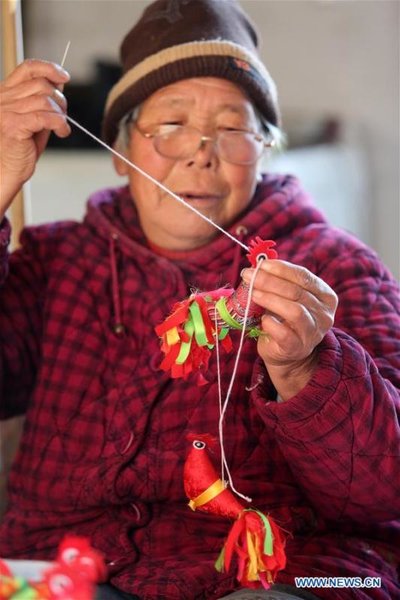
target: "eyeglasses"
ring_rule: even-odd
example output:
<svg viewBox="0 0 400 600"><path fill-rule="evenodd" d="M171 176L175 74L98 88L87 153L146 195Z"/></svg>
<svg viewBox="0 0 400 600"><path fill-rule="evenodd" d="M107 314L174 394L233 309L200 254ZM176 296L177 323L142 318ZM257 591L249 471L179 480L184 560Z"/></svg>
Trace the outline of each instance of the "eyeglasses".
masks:
<svg viewBox="0 0 400 600"><path fill-rule="evenodd" d="M242 130L228 130L220 131L213 137L205 136L197 129L190 126L174 124L160 125L154 133L143 132L134 120L133 125L145 138L153 140L154 147L159 154L166 158L177 160L190 158L208 142L212 142L220 159L233 164L244 165L254 164L260 157L266 147L274 146L274 140L267 142L261 135L254 132Z"/></svg>

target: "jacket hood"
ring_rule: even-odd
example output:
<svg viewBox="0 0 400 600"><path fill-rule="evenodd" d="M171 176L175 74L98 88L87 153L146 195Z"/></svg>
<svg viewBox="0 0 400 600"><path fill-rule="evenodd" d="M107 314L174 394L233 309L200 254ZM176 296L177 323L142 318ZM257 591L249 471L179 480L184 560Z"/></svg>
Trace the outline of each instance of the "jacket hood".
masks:
<svg viewBox="0 0 400 600"><path fill-rule="evenodd" d="M232 239L219 232L212 242L173 260L181 271L188 289L213 290L227 285L235 287L239 283L241 269L248 264L245 247L258 235L263 239L273 239L276 243L279 256L290 260L282 246L296 234L296 229L304 231L309 226L324 222L324 218L313 205L310 199L302 190L297 179L290 176L268 175L262 178L249 205L228 229L229 233L242 243L236 244ZM115 320L113 329L117 335L123 334L124 327L122 322L120 276L118 269L118 256L120 252L147 268L158 268L169 269L171 263L150 249L140 225L136 209L127 187L108 189L97 192L89 200L85 222L93 234L105 238L108 242L108 251Z"/></svg>
<svg viewBox="0 0 400 600"><path fill-rule="evenodd" d="M227 285L236 287L240 280L240 272L248 263L243 245L247 246L254 237L259 236L263 239L270 239L276 242L279 256L290 260L290 256L285 255L284 245L298 230L324 222L323 216L313 205L309 197L302 190L297 179L291 176L268 175L262 178L248 207L227 230L235 238L242 242L238 245L230 238L218 232L214 240L205 246L185 254L180 258L174 260L184 276L188 289L200 289L204 291L219 288ZM112 293L115 319L113 327L116 334L121 336L124 332L124 326L122 322L120 275L118 271L118 256L120 252L150 269L157 263L165 269L170 268L170 262L165 258L156 254L149 246L140 225L136 209L128 187L126 187L101 190L90 197L84 221L94 235L104 238L108 245Z"/></svg>
<svg viewBox="0 0 400 600"><path fill-rule="evenodd" d="M312 224L325 222L324 216L314 207L309 196L302 190L298 181L294 176L264 175L256 190L254 197L246 209L227 230L234 237L247 244L255 235L267 239L273 239L277 244L279 252L279 240L295 234L297 228L303 228ZM129 188L125 186L120 188L112 188L98 191L89 198L84 222L100 236L108 239L112 237L118 239L122 251L131 254L153 254L141 229L134 203L130 195ZM201 267L226 254L232 256L236 243L218 231L215 239L205 247L190 252L190 264ZM285 214L291 214L290 220Z"/></svg>

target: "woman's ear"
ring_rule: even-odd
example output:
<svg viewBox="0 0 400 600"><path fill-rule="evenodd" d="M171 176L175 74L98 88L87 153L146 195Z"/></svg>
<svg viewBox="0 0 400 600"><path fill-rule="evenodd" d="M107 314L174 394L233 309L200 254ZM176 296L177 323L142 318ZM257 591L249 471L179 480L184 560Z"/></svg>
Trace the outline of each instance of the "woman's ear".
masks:
<svg viewBox="0 0 400 600"><path fill-rule="evenodd" d="M123 176L129 175L128 174L129 165L120 158L113 154L112 157L115 171L116 171L118 175Z"/></svg>

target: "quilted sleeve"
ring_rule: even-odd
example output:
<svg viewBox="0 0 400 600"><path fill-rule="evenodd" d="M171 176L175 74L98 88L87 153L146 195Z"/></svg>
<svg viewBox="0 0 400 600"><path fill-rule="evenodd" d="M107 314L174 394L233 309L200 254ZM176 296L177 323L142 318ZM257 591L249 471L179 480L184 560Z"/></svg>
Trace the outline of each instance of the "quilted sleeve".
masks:
<svg viewBox="0 0 400 600"><path fill-rule="evenodd" d="M382 521L399 517L400 505L398 498L400 465L400 401L399 397L400 377L400 318L398 286L373 254L363 251L357 255L340 260L340 264L330 265L330 273L322 274L339 295L339 307L334 327L325 337L319 347L319 364L313 378L299 394L283 403L266 401L266 390L258 386L253 393L253 399L266 425L274 431L276 439L298 482L318 511L330 519L349 519L359 521ZM259 378L264 368L260 361L254 375ZM341 277L334 281L336 272Z"/></svg>
<svg viewBox="0 0 400 600"><path fill-rule="evenodd" d="M40 352L43 312L46 284L46 271L51 260L55 253L55 247L63 227L55 225L26 228L21 235L21 248L9 255L7 247L11 228L5 218L0 227L0 418L8 418L25 412L33 389L40 357Z"/></svg>
<svg viewBox="0 0 400 600"><path fill-rule="evenodd" d="M3 245L1 249L0 312L0 383L1 405L0 414L1 418L8 418L25 412L34 383L39 357L39 349L41 325L41 299L43 295L44 277L40 263L32 255L32 249L25 246L8 257L7 246ZM4 232L10 228L6 222L2 228Z"/></svg>
<svg viewBox="0 0 400 600"><path fill-rule="evenodd" d="M10 224L5 217L0 224L0 284L1 286L7 276L8 268L8 246L10 242L11 232Z"/></svg>

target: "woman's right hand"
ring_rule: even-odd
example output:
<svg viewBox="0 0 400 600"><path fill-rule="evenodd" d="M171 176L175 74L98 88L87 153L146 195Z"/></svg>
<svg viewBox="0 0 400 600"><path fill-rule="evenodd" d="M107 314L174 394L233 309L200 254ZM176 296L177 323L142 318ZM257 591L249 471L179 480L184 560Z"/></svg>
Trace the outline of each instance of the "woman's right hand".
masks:
<svg viewBox="0 0 400 600"><path fill-rule="evenodd" d="M64 96L60 90L69 79L68 73L57 64L38 60L26 60L15 69L0 85L0 202L0 221L14 198L23 185L33 174L36 163L46 146L50 132L53 131L59 137L67 137L71 130L65 117L67 104Z"/></svg>

